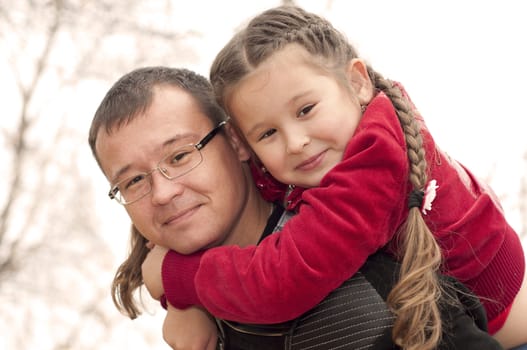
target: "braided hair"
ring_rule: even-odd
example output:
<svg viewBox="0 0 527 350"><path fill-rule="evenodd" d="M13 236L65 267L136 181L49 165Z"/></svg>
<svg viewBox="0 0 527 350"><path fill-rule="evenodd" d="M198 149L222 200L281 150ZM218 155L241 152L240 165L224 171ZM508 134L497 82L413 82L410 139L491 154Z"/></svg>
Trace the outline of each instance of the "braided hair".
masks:
<svg viewBox="0 0 527 350"><path fill-rule="evenodd" d="M237 33L215 58L210 71L210 79L215 91L219 104L228 111L227 103L237 83L277 51L290 44L300 45L313 57L314 62L331 73L338 79L345 81L344 70L349 61L359 56L342 33L337 30L325 19L294 6L280 6L268 10L253 18L246 27ZM441 264L441 250L417 207L412 207L405 222L396 235L399 240L399 258L401 265L399 280L388 296L387 302L396 317L392 333L392 337L395 343L405 349L411 350L418 349L422 350L435 349L440 341L442 332L441 317L438 304L441 292L437 273ZM419 124L415 117L411 104L396 84L367 66L369 77L377 91L383 91L390 99L395 109L405 137L409 166L409 182L414 193L423 193L427 180L425 152Z"/></svg>

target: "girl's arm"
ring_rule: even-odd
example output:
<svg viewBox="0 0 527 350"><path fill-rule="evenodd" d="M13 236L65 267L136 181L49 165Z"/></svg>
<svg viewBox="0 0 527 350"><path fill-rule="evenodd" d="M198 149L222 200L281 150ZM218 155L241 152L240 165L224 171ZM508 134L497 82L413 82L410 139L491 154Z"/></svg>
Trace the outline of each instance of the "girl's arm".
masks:
<svg viewBox="0 0 527 350"><path fill-rule="evenodd" d="M385 97L377 97L370 104L354 136L348 145L343 161L325 176L318 188L313 188L304 192L299 213L286 224L281 232L270 235L257 246L242 248L231 246L218 247L190 256L183 256L171 251L165 256L162 274L167 301L180 308L196 304L201 305L217 317L246 323L277 323L295 318L315 306L330 292L355 273L363 264L368 256L385 246L395 233L406 210L406 201L408 166L404 136L390 101Z"/></svg>
<svg viewBox="0 0 527 350"><path fill-rule="evenodd" d="M190 349L201 350L215 350L218 338L216 325L208 314L203 310L197 307L193 307L183 310L179 310L168 304L167 307L167 313L163 325L163 338L170 347L175 350L186 350Z"/></svg>
<svg viewBox="0 0 527 350"><path fill-rule="evenodd" d="M150 249L146 257L141 266L142 271L143 282L151 297L156 300L160 300L161 297L164 293L161 276L161 263L163 258L169 249L158 245L153 245Z"/></svg>
<svg viewBox="0 0 527 350"><path fill-rule="evenodd" d="M193 307L183 310L177 309L168 303L165 305L167 312L163 325L163 338L170 347L175 350L179 349L184 350L192 349L199 350L215 350L217 341L217 329L215 324L210 315L205 311L197 307ZM153 299L159 300L163 294L163 287L161 281L161 264L163 256L167 253L167 249L156 245L150 251L142 266L142 273L145 286Z"/></svg>

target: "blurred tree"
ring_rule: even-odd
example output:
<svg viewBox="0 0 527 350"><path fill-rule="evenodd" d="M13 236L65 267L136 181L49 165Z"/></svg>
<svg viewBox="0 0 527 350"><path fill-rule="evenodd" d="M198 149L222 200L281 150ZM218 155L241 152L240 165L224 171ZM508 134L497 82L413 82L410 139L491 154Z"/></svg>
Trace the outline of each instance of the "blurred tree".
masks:
<svg viewBox="0 0 527 350"><path fill-rule="evenodd" d="M28 0L12 2L0 0L0 60L1 90L5 107L0 126L2 166L0 172L3 180L0 187L0 348L26 349L94 349L111 337L112 325L121 320L122 316L106 312L113 307L108 301L111 273L115 265L113 253L99 228L94 208L92 172L86 172L87 136L88 122L95 109L85 112L82 100L91 84L108 84L126 71L154 60L156 64L166 64L194 59L193 51L184 46L184 39L196 34L190 32L179 34L170 29L171 1L158 1L153 5L143 1Z"/></svg>
<svg viewBox="0 0 527 350"><path fill-rule="evenodd" d="M148 342L145 346L162 342L160 332L152 338L147 335L123 334L121 325L126 319L115 311L109 299L109 284L117 264L107 236L103 233L94 208L98 205L93 197L95 163L89 154L86 138L89 122L101 96L117 78L134 67L149 64L185 65L191 67L199 58L189 40L201 34L176 28L175 16L184 1L168 0L147 1L79 0L0 0L0 93L2 97L2 115L0 119L0 175L3 180L0 184L0 349L115 349L110 345L115 337L128 337L131 342ZM527 226L527 182L525 175L519 200L524 236ZM300 3L292 0L281 0L283 4ZM333 0L326 1L326 10L330 10ZM126 232L119 232L120 237L126 237ZM238 24L233 15L233 25Z"/></svg>

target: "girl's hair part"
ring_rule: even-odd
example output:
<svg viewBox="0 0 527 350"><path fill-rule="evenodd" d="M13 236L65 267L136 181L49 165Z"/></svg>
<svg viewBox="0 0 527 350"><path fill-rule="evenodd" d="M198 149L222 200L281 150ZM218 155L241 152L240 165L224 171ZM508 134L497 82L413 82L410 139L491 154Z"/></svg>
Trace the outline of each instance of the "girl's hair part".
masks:
<svg viewBox="0 0 527 350"><path fill-rule="evenodd" d="M246 27L236 34L217 55L211 67L210 78L219 104L229 113L228 101L237 84L254 69L276 52L290 44L301 45L313 58L313 63L335 75L336 79L343 81L345 67L351 59L358 57L357 53L342 33L335 29L327 20L294 6L280 6L265 11L251 20ZM422 350L435 349L441 340L442 328L441 316L438 304L442 293L438 280L438 272L442 261L440 248L433 235L427 226L418 208L412 208L396 236L400 238L399 247L401 266L399 280L388 296L388 304L396 316L392 333L392 337L395 343L404 349L413 350ZM425 152L419 124L414 115L414 110L397 85L381 75L368 66L368 74L376 90L384 92L392 102L405 135L409 165L409 182L413 190L423 191L427 181Z"/></svg>

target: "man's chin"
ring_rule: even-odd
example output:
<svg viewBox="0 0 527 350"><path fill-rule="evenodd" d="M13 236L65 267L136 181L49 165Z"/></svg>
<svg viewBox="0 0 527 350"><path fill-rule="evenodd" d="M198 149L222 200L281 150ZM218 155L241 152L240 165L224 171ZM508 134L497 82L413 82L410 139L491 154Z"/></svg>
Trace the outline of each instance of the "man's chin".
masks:
<svg viewBox="0 0 527 350"><path fill-rule="evenodd" d="M190 255L202 250L205 250L219 245L219 244L215 242L205 241L207 242L200 241L196 241L194 242L188 242L187 244L183 245L179 245L178 249L173 249L175 250L179 253L185 255Z"/></svg>

